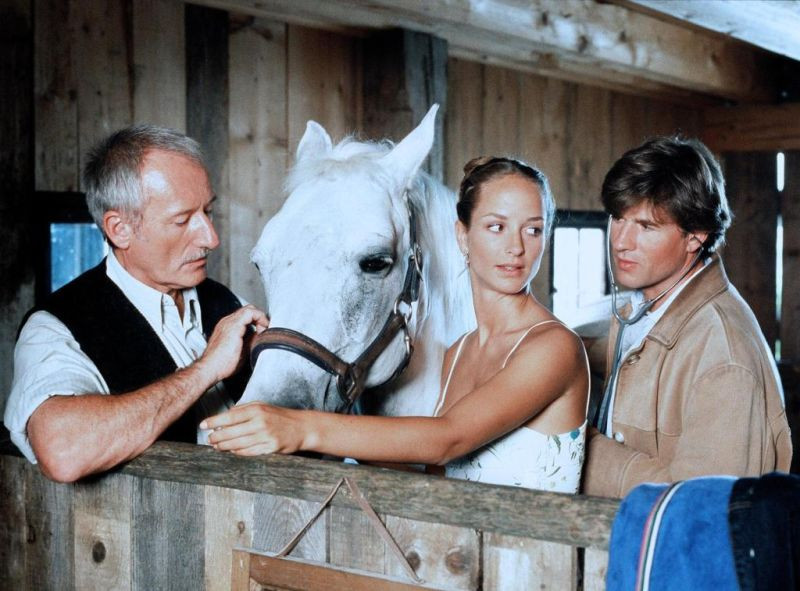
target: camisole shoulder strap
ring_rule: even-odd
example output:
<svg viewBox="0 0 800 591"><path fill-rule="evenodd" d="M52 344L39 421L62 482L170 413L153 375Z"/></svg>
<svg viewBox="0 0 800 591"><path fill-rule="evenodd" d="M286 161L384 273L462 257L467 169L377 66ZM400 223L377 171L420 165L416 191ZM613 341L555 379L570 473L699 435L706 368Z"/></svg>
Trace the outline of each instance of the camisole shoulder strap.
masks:
<svg viewBox="0 0 800 591"><path fill-rule="evenodd" d="M460 356L466 337L471 333L465 333L460 340L452 363L450 367L449 372L438 403L434 411L433 416L437 416L441 410L445 401L450 382L457 362Z"/></svg>
<svg viewBox="0 0 800 591"><path fill-rule="evenodd" d="M506 365L511 356L516 350L528 334L534 329L538 327L549 323L553 323L558 324L564 326L562 322L554 319L549 319L536 323L528 328L518 340L508 353L502 365L504 369Z"/></svg>
<svg viewBox="0 0 800 591"><path fill-rule="evenodd" d="M511 356L529 333L536 327L549 323L554 323L559 324L577 336L577 333L568 327L561 321L553 319L549 319L535 324L527 329L507 355L502 367L504 368ZM584 359L587 372L590 372L588 354L585 347L582 346L581 349L584 354ZM588 394L591 394L591 378L588 381L588 385L587 404L588 402Z"/></svg>

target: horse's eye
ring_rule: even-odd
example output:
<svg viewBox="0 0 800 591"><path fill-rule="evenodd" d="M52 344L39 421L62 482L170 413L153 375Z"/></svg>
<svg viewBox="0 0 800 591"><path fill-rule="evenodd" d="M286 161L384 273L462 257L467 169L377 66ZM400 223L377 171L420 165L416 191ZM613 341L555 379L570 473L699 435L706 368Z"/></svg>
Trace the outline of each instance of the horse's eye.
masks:
<svg viewBox="0 0 800 591"><path fill-rule="evenodd" d="M385 255L375 255L371 256L367 256L359 261L359 266L364 273L377 274L385 271L391 267L393 263L393 259L389 256Z"/></svg>

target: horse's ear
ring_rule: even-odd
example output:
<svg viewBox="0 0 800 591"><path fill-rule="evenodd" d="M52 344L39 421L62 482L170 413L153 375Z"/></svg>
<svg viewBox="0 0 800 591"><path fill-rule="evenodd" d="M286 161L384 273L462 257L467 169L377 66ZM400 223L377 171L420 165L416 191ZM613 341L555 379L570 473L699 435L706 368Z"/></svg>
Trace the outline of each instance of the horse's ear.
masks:
<svg viewBox="0 0 800 591"><path fill-rule="evenodd" d="M435 119L439 104L434 104L417 127L411 132L388 154L383 157L381 161L394 177L400 189L405 189L427 156L433 146L435 127Z"/></svg>
<svg viewBox="0 0 800 591"><path fill-rule="evenodd" d="M307 124L306 130L298 145L296 153L296 163L311 158L320 158L328 154L332 148L332 142L330 136L322 126L311 119Z"/></svg>

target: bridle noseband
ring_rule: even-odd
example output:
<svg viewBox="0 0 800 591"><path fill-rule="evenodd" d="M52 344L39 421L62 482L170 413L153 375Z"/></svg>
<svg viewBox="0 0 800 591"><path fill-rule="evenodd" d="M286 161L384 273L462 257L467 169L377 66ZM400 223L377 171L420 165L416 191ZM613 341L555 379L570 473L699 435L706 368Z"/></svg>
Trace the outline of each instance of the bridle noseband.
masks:
<svg viewBox="0 0 800 591"><path fill-rule="evenodd" d="M338 392L345 405L343 410L348 411L365 389L367 376L372 365L399 333L404 332L405 353L402 361L384 384L396 379L407 366L413 351L413 345L408 327L413 311L413 304L417 302L422 275L422 257L416 234L416 214L411 201L406 198L409 214L409 234L410 244L407 268L402 291L395 300L392 310L379 333L364 351L351 364L345 361L315 340L297 331L287 328L270 328L254 337L251 346L250 360L253 369L261 352L267 349L279 349L300 355L336 378Z"/></svg>

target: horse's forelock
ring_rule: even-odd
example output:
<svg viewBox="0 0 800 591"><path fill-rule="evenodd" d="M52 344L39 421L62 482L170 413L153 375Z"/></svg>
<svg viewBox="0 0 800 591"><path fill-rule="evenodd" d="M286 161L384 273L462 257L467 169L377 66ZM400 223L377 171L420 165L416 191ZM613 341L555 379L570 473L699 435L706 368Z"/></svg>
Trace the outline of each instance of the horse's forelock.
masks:
<svg viewBox="0 0 800 591"><path fill-rule="evenodd" d="M375 161L389 152L394 145L389 139L377 142L369 141L360 141L350 135L333 147L331 151L318 158L308 158L295 164L290 170L286 180L284 188L287 195L292 193L300 185L313 179L338 176L344 177L357 172L367 173L371 178L383 184L387 182L388 176L381 171L381 167L374 166Z"/></svg>

